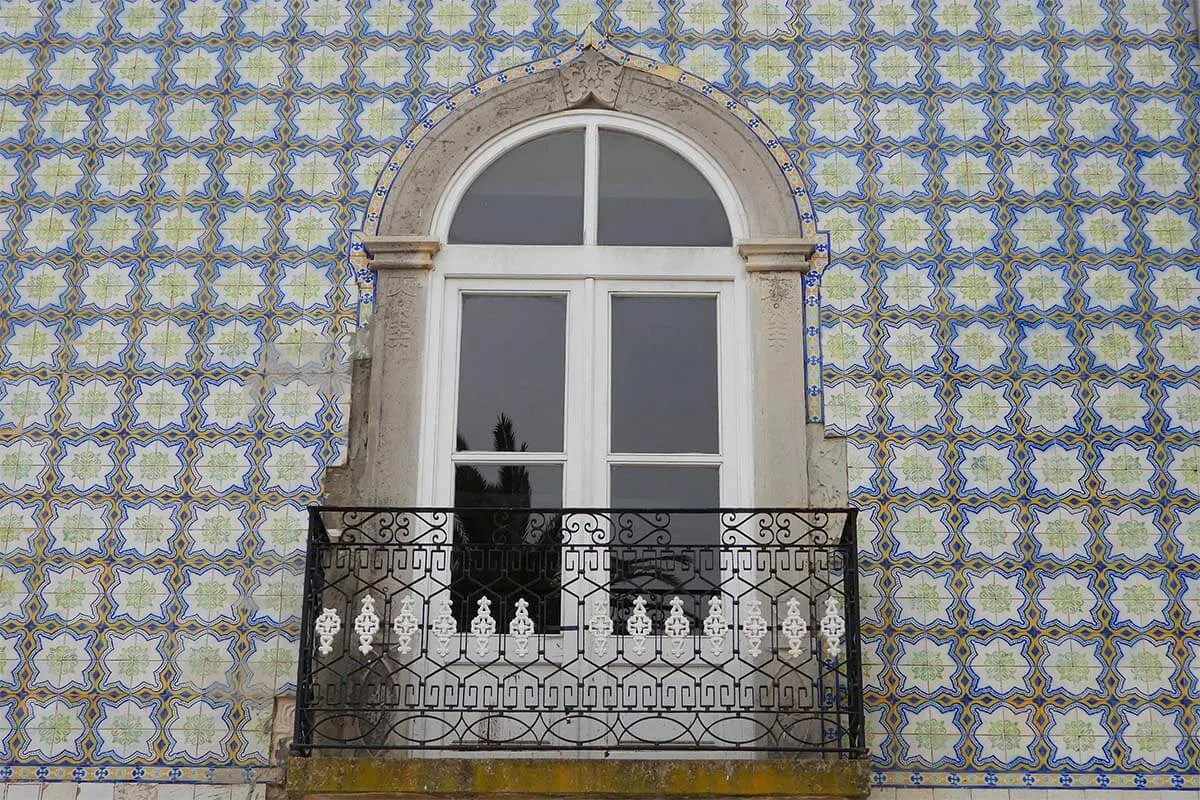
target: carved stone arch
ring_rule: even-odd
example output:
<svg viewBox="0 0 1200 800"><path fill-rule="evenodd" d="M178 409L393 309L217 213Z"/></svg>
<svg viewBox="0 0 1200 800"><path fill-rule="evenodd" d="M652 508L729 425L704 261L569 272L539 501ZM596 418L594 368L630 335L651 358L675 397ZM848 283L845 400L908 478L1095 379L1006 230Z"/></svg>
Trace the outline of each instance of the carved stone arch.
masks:
<svg viewBox="0 0 1200 800"><path fill-rule="evenodd" d="M654 120L687 136L719 164L733 185L747 217L747 238L752 241L780 239L803 240L811 245L809 268L824 264L827 238L818 234L811 205L800 174L784 147L757 116L720 90L679 69L617 49L590 27L578 43L565 53L491 76L439 105L419 125L398 150L377 183L364 228L365 235L434 238L433 221L438 202L463 163L490 140L525 122L574 108L603 108Z"/></svg>
<svg viewBox="0 0 1200 800"><path fill-rule="evenodd" d="M363 236L352 252L352 262L360 279L360 320L375 319L368 332L370 360L355 362L347 465L326 472L326 502L412 504L418 497L415 456L420 429L427 287L440 245L435 227L439 203L465 163L485 145L520 125L570 109L599 107L650 120L684 135L721 169L738 199L746 238L737 247L747 270L756 417L754 428L754 491L758 504L774 506L830 505L845 501L845 447L826 443L821 420L817 274L828 258L828 238L819 232L802 179L786 149L758 117L724 92L677 68L619 50L591 28L568 52L487 78L436 106L408 135L380 176L367 209Z"/></svg>

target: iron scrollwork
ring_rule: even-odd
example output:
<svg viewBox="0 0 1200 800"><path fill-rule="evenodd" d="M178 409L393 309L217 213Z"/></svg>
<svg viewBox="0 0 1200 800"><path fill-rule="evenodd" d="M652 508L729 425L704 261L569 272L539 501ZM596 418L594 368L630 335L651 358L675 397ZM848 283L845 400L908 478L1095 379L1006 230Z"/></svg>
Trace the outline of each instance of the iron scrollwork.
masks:
<svg viewBox="0 0 1200 800"><path fill-rule="evenodd" d="M577 750L634 751L645 750L778 751L847 757L865 754L854 511L847 509L723 509L669 510L484 508L313 508L310 515L294 753L352 749Z"/></svg>

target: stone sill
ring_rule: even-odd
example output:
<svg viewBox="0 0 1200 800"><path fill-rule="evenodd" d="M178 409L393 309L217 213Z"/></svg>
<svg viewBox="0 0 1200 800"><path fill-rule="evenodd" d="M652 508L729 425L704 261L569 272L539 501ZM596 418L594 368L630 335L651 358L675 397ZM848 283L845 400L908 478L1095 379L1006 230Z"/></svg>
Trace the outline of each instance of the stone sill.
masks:
<svg viewBox="0 0 1200 800"><path fill-rule="evenodd" d="M786 798L790 800L825 798L866 798L870 794L868 760L773 759L731 760L681 758L671 760L523 758L468 758L292 757L287 760L286 791L293 800L330 800L354 794L355 800L376 800L404 795L413 798L474 798L485 794L514 798L668 798L675 800L706 798Z"/></svg>

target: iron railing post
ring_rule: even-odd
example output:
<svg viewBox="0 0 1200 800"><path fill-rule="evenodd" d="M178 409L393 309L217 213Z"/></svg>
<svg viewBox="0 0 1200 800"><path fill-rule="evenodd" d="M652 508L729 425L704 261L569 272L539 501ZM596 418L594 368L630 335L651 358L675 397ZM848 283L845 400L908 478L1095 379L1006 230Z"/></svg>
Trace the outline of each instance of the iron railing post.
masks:
<svg viewBox="0 0 1200 800"><path fill-rule="evenodd" d="M305 563L297 681L292 752L297 755L310 755L313 739L313 700L311 688L314 651L314 631L317 607L321 601L320 560L323 554L322 540L327 541L323 521L317 508L311 506L308 510L309 523L306 540Z"/></svg>
<svg viewBox="0 0 1200 800"><path fill-rule="evenodd" d="M844 564L843 573L845 600L847 675L847 684L851 746L856 751L854 755L866 755L864 696L860 623L860 603L858 573L857 528L857 509L848 509L841 542L844 548Z"/></svg>

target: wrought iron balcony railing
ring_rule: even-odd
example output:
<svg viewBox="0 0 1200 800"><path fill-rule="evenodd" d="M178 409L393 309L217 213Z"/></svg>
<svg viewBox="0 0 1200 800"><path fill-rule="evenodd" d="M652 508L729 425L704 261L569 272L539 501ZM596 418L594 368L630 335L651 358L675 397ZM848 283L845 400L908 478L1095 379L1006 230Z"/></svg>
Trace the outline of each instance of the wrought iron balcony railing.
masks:
<svg viewBox="0 0 1200 800"><path fill-rule="evenodd" d="M697 751L776 751L854 757L865 754L854 513L851 509L744 509L654 510L488 508L311 508L310 513L294 751L300 756L323 750L502 751L506 750Z"/></svg>

